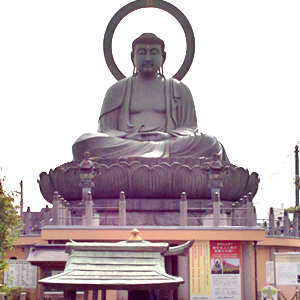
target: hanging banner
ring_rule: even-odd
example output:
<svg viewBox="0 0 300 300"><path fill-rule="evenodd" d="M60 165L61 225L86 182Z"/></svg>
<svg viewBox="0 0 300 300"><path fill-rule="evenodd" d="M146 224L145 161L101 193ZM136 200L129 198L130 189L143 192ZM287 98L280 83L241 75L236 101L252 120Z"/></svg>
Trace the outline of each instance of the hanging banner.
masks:
<svg viewBox="0 0 300 300"><path fill-rule="evenodd" d="M240 243L235 241L196 241L190 251L190 300L229 300L241 300L240 258Z"/></svg>
<svg viewBox="0 0 300 300"><path fill-rule="evenodd" d="M194 245L190 250L190 288L191 300L200 300L211 299L207 296L210 294L210 258L209 241L195 241Z"/></svg>

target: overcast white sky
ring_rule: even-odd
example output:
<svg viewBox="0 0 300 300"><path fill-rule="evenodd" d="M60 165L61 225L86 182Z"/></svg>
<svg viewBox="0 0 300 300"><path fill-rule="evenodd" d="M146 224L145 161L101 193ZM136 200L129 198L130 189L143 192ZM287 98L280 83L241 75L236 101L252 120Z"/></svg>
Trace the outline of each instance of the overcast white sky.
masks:
<svg viewBox="0 0 300 300"><path fill-rule="evenodd" d="M270 206L279 207L282 202L286 208L295 204L294 181L294 147L300 140L299 126L300 72L300 0L253 0L249 1L233 0L168 0L185 14L193 28L196 41L196 51L194 61L188 74L182 80L191 90L194 98L200 131L216 136L223 144L232 163L258 173L261 180L259 191L254 200L260 218ZM96 131L99 114L106 90L116 81L106 65L103 53L103 39L106 27L112 17L119 9L131 1L119 0L110 1L42 0L0 1L0 95L1 105L0 126L1 130L0 165L3 169L2 174L6 176L6 191L20 189L19 182L24 181L24 205L34 211L39 210L47 204L40 193L37 181L40 173L72 160L71 146L81 134ZM158 9L148 8L132 12L119 25L114 35L113 50L117 64L126 77L133 73L130 59L131 41L144 32L153 32L166 41L167 58L164 69L165 75L170 77L176 73L183 61L185 53L185 39L183 31L177 21L169 14Z"/></svg>

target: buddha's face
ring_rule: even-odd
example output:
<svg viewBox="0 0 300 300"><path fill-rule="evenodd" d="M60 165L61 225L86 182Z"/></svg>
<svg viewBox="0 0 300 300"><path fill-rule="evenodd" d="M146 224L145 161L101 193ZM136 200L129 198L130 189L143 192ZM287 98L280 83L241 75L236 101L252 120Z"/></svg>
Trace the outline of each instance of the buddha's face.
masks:
<svg viewBox="0 0 300 300"><path fill-rule="evenodd" d="M155 76L159 70L163 63L163 61L162 48L160 44L137 44L134 49L134 55L133 60L134 64L138 71L140 75L144 77L148 77Z"/></svg>

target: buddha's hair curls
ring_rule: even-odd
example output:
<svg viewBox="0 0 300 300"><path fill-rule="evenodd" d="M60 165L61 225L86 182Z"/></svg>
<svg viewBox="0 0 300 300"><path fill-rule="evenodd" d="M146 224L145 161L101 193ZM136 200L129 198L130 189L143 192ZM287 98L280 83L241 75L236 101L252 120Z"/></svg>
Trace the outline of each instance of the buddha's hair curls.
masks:
<svg viewBox="0 0 300 300"><path fill-rule="evenodd" d="M133 41L132 46L132 51L134 51L134 47L138 44L160 44L162 48L163 53L164 51L165 45L164 41L156 36L155 34L151 33L144 33L141 35Z"/></svg>

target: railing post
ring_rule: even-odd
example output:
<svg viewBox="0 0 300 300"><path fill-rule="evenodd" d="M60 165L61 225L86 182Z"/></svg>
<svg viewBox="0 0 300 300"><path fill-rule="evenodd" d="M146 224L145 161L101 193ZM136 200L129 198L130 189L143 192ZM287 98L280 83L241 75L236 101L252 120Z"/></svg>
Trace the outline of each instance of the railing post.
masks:
<svg viewBox="0 0 300 300"><path fill-rule="evenodd" d="M120 193L119 200L119 226L126 226L126 205L125 194L122 190Z"/></svg>
<svg viewBox="0 0 300 300"><path fill-rule="evenodd" d="M275 235L275 229L274 216L274 212L273 207L270 207L269 218L269 235Z"/></svg>
<svg viewBox="0 0 300 300"><path fill-rule="evenodd" d="M232 203L231 211L232 209L231 216L231 225L234 226L236 225L235 218L235 208L236 204L234 203Z"/></svg>
<svg viewBox="0 0 300 300"><path fill-rule="evenodd" d="M238 202L237 200L236 202L236 206L237 214L236 212L237 220L237 226L241 226L243 225L243 221L242 216L243 218L243 200L241 197Z"/></svg>
<svg viewBox="0 0 300 300"><path fill-rule="evenodd" d="M56 190L53 195L53 203L52 201L53 206L52 211L53 225L59 225L59 198L58 193Z"/></svg>
<svg viewBox="0 0 300 300"><path fill-rule="evenodd" d="M50 210L47 204L46 206L44 216L44 225L49 225L50 223Z"/></svg>
<svg viewBox="0 0 300 300"><path fill-rule="evenodd" d="M67 201L66 206L66 225L72 225L71 212L70 205Z"/></svg>
<svg viewBox="0 0 300 300"><path fill-rule="evenodd" d="M92 225L93 217L93 204L91 191L87 193L87 198L85 202L85 215L86 225L90 226Z"/></svg>
<svg viewBox="0 0 300 300"><path fill-rule="evenodd" d="M294 212L293 225L293 235L294 237L298 237L299 227L299 221L297 212L296 215Z"/></svg>
<svg viewBox="0 0 300 300"><path fill-rule="evenodd" d="M275 235L281 235L281 229L280 222L278 219L276 222Z"/></svg>
<svg viewBox="0 0 300 300"><path fill-rule="evenodd" d="M290 222L288 214L286 210L284 210L284 236L289 236L290 234Z"/></svg>
<svg viewBox="0 0 300 300"><path fill-rule="evenodd" d="M247 202L246 201L247 205L247 216L246 225L249 226L254 226L253 221L254 221L253 212L253 204L251 195L253 194L249 195L245 198Z"/></svg>
<svg viewBox="0 0 300 300"><path fill-rule="evenodd" d="M253 206L253 218L254 226L257 226L257 217L256 208L257 207Z"/></svg>
<svg viewBox="0 0 300 300"><path fill-rule="evenodd" d="M61 223L62 225L66 225L67 223L67 218L66 220L67 213L67 209L66 204L67 206L67 202L63 197L61 203L62 204L61 217L62 215Z"/></svg>
<svg viewBox="0 0 300 300"><path fill-rule="evenodd" d="M187 200L186 193L184 192L181 193L180 210L180 226L187 226L187 213L188 209L187 204Z"/></svg>
<svg viewBox="0 0 300 300"><path fill-rule="evenodd" d="M63 214L63 208L64 198L60 197L59 198L59 216L58 225L63 225L63 219L64 221Z"/></svg>
<svg viewBox="0 0 300 300"><path fill-rule="evenodd" d="M213 222L214 226L220 226L220 196L218 192L215 192L214 196L212 200L213 200Z"/></svg>

